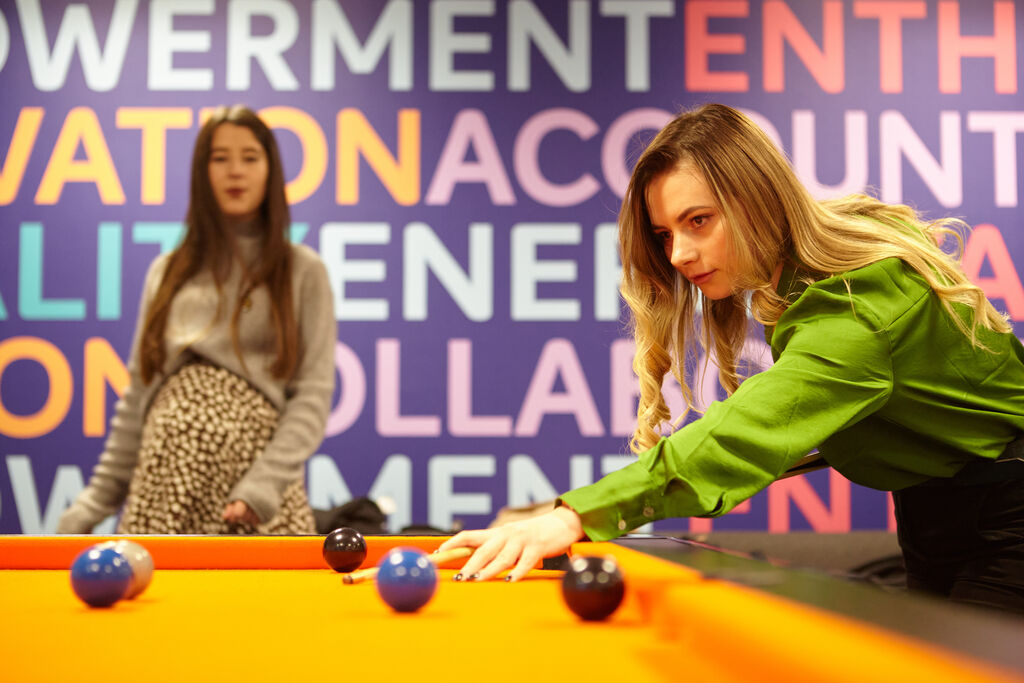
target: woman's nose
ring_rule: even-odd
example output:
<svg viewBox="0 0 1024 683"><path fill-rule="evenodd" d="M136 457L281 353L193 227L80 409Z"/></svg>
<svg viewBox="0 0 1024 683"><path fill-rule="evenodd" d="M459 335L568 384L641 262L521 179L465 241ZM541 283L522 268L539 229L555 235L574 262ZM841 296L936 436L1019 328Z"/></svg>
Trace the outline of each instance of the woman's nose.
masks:
<svg viewBox="0 0 1024 683"><path fill-rule="evenodd" d="M683 266L693 262L697 259L698 253L692 241L680 236L673 236L671 248L670 261L675 268L679 270Z"/></svg>

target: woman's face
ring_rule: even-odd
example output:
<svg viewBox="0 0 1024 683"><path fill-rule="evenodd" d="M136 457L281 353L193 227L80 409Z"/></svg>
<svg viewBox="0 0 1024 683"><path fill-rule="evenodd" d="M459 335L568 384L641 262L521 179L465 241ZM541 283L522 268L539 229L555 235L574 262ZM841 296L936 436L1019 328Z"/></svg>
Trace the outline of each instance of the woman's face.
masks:
<svg viewBox="0 0 1024 683"><path fill-rule="evenodd" d="M715 199L702 174L689 163L656 176L648 186L646 194L647 207L654 235L663 246L665 254L675 270L700 289L704 296L712 300L724 299L734 293L735 277L734 255L731 247L724 216L717 205Z"/></svg>
<svg viewBox="0 0 1024 683"><path fill-rule="evenodd" d="M223 217L236 220L248 220L256 217L265 196L269 167L266 151L249 128L229 123L222 123L213 132L208 168L209 179L214 196Z"/></svg>

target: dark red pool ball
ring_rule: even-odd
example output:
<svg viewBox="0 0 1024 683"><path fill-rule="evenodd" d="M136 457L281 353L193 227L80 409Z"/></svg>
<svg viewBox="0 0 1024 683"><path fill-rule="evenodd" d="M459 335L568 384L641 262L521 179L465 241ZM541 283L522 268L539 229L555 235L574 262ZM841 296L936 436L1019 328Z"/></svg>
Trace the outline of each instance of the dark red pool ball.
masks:
<svg viewBox="0 0 1024 683"><path fill-rule="evenodd" d="M323 546L323 556L326 563L336 571L346 573L357 569L365 560L367 553L367 547L363 536L353 528L341 527L333 531L326 536Z"/></svg>
<svg viewBox="0 0 1024 683"><path fill-rule="evenodd" d="M599 621L608 618L618 607L623 599L625 588L623 576L613 557L587 557L581 556L572 559L562 581L562 593L567 606L582 619L588 621Z"/></svg>

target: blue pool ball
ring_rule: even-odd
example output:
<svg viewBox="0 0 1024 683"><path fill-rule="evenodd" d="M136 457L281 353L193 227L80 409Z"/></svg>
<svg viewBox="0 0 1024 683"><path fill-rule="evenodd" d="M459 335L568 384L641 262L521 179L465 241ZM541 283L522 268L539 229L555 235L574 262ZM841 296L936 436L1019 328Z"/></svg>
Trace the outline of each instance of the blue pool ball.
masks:
<svg viewBox="0 0 1024 683"><path fill-rule="evenodd" d="M438 582L437 571L424 552L416 549L399 547L393 549L386 554L379 564L376 585L381 598L395 611L404 613L415 612L427 603L432 598Z"/></svg>
<svg viewBox="0 0 1024 683"><path fill-rule="evenodd" d="M124 597L133 579L132 569L127 559L119 552L111 548L101 548L94 546L82 551L72 563L70 575L72 587L76 595L84 602L93 607L108 607Z"/></svg>

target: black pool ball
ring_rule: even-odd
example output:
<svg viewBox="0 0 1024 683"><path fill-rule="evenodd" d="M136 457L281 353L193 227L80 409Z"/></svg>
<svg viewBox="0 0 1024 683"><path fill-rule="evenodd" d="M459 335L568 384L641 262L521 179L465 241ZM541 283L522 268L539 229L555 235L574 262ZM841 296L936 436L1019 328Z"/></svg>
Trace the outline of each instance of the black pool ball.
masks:
<svg viewBox="0 0 1024 683"><path fill-rule="evenodd" d="M623 599L625 587L622 574L613 557L585 557L581 556L572 559L562 581L562 593L568 607L584 621L598 621L606 619L617 609Z"/></svg>
<svg viewBox="0 0 1024 683"><path fill-rule="evenodd" d="M323 557L328 565L338 572L350 572L358 568L366 558L367 548L364 538L359 532L352 528L342 527L333 531L326 536L323 546Z"/></svg>

